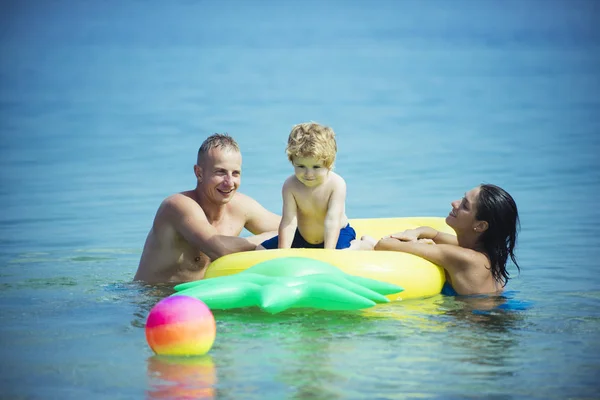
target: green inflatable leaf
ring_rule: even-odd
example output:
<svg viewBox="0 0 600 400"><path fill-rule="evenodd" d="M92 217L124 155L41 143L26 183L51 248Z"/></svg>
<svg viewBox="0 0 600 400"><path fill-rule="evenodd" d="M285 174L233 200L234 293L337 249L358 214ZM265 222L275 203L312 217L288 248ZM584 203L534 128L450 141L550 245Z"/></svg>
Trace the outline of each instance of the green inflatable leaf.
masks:
<svg viewBox="0 0 600 400"><path fill-rule="evenodd" d="M291 288L287 288L277 284L273 284L265 286L262 292L260 307L264 310L271 313L277 313L290 308L314 308L326 310L351 310L372 307L377 303L352 292L329 283L321 282L314 282L295 286Z"/></svg>
<svg viewBox="0 0 600 400"><path fill-rule="evenodd" d="M390 283L363 277L350 275L348 273L346 276L347 279L356 284L364 287L381 294L386 295L398 293L404 289L398 290L399 286Z"/></svg>
<svg viewBox="0 0 600 400"><path fill-rule="evenodd" d="M175 286L175 296L184 295L201 299L210 309L225 309L257 306L270 313L276 313L292 308L313 308L327 310L350 310L370 307L378 303L385 303L389 301L384 295L402 292L402 288L393 284L347 274L331 264L316 259L301 257L285 257L270 260L260 263L238 274L187 283Z"/></svg>
<svg viewBox="0 0 600 400"><path fill-rule="evenodd" d="M175 293L173 296L184 295L200 299L211 309L223 309L249 307L257 305L260 301L261 292L264 286L249 282L230 280L225 280L214 284L197 286L187 290Z"/></svg>

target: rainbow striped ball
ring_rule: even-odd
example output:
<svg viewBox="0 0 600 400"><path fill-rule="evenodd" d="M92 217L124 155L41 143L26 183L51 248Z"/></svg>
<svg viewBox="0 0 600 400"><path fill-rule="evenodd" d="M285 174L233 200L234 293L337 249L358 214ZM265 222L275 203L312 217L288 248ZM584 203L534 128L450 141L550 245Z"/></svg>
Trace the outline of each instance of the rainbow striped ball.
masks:
<svg viewBox="0 0 600 400"><path fill-rule="evenodd" d="M149 313L146 324L146 336L148 344L155 353L159 355L190 356L206 354L211 348L214 342L216 334L216 326L214 318L209 308L200 300L187 296L170 296L157 303Z"/></svg>

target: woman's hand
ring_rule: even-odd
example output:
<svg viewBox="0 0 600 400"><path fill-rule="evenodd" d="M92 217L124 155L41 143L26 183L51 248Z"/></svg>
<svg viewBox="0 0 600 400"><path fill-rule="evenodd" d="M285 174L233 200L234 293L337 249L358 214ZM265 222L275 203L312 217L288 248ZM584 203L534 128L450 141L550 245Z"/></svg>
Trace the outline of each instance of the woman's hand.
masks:
<svg viewBox="0 0 600 400"><path fill-rule="evenodd" d="M418 239L417 241L418 243L429 244L435 245L436 243L431 239L426 238L422 239Z"/></svg>
<svg viewBox="0 0 600 400"><path fill-rule="evenodd" d="M417 242L419 239L419 232L415 229L409 229L404 231L395 233L384 238L391 238L406 242Z"/></svg>

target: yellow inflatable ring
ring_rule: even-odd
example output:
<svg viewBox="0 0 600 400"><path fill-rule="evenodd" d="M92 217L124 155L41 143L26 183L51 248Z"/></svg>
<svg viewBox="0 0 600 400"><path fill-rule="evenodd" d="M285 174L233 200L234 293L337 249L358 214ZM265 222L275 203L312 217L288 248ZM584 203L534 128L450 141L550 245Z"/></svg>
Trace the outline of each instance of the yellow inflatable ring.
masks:
<svg viewBox="0 0 600 400"><path fill-rule="evenodd" d="M274 250L254 251L236 253L219 258L210 264L205 275L207 279L235 274L245 270L259 263L277 258L288 257L306 257L323 261L331 264L339 268L346 273L390 283L400 286L405 289L401 293L386 296L392 301L433 296L440 293L445 280L445 274L442 268L420 257L405 253L386 251L365 251L310 249L278 249ZM422 226L430 226L439 231L454 234L453 230L446 224L444 218L434 217L409 217L403 218L351 219L349 224L357 231L357 238L366 235L378 238L397 232Z"/></svg>

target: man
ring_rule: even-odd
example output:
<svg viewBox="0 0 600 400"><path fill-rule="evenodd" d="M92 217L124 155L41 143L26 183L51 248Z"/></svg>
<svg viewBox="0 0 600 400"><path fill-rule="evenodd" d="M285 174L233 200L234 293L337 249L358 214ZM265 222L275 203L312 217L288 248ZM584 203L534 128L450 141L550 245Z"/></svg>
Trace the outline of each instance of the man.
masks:
<svg viewBox="0 0 600 400"><path fill-rule="evenodd" d="M134 279L149 283L182 282L202 279L210 262L222 256L237 252L254 250L258 244L275 235L280 221L280 217L263 208L257 201L237 191L241 181L241 170L242 158L238 145L233 138L226 134L213 134L205 140L198 151L197 164L193 166L197 184L195 189L168 196L160 205L145 243L139 266ZM247 238L237 237L244 227L255 235Z"/></svg>

